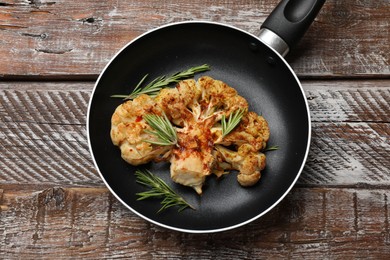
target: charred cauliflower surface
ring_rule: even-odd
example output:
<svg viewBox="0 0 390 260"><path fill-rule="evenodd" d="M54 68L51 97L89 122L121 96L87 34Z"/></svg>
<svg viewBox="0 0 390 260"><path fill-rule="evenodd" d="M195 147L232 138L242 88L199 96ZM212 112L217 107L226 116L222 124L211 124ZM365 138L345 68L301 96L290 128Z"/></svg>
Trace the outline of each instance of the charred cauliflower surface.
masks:
<svg viewBox="0 0 390 260"><path fill-rule="evenodd" d="M141 95L118 106L112 117L111 138L114 145L119 146L122 158L132 165L144 164L152 161L156 162L167 161L171 163L170 170L173 181L194 188L198 194L202 194L202 187L208 175L213 174L220 176L227 173L231 170L239 171L237 179L242 186L250 186L257 183L265 166L266 156L260 152L264 149L269 138L269 129L266 120L254 112L248 112L248 102L238 94L236 90L221 81L205 76L196 81L192 79L180 81L175 88L163 88L154 99L146 95ZM149 143L143 140L155 140L156 137L148 133L151 128L142 117L146 114L152 114L161 115L165 113L176 129L178 138L178 145L164 146ZM234 130L224 137L222 135L221 119L223 115L227 116L239 109L246 111L239 125Z"/></svg>

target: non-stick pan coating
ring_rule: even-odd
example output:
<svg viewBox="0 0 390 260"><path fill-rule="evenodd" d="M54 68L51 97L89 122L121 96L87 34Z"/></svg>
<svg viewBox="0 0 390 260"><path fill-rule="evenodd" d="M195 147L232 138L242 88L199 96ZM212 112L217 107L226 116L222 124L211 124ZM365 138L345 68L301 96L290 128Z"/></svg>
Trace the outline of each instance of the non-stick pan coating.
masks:
<svg viewBox="0 0 390 260"><path fill-rule="evenodd" d="M173 229L191 232L208 232L225 230L242 225L260 216L277 204L289 191L299 176L306 158L310 139L310 123L308 107L303 92L295 75L281 57L262 43L254 36L234 28L212 23L195 22L175 24L160 28L138 38L119 52L102 73L95 87L89 110L88 127L89 140L95 163L107 185L116 196L133 211L154 223ZM109 95L130 93L133 88L145 74L149 74L149 81L160 75L169 75L181 70L206 63L211 66L211 70L195 76L207 75L225 82L234 88L247 99L251 110L263 115L269 123L271 134L269 145L278 145L280 150L267 152L267 165L258 184L249 188L242 188L236 180L236 172L218 179L214 175L208 178L204 187L202 196L198 196L194 190L172 182L169 173L169 164L149 164L145 166L167 182L194 206L196 210L187 209L179 213L173 207L162 213L156 213L160 207L158 200L136 201L136 193L146 189L135 182L134 172L136 168L121 159L119 148L113 145L110 138L111 116L115 109L122 101Z"/></svg>

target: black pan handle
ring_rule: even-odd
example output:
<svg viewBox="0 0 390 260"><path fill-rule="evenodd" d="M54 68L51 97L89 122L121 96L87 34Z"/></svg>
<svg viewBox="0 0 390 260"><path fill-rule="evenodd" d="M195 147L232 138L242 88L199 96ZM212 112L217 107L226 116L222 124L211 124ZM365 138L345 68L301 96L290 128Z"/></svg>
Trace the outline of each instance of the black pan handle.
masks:
<svg viewBox="0 0 390 260"><path fill-rule="evenodd" d="M282 0L263 23L261 27L259 38L264 42L269 45L277 51L283 56L287 54L291 48L295 46L303 36L312 23L326 0Z"/></svg>

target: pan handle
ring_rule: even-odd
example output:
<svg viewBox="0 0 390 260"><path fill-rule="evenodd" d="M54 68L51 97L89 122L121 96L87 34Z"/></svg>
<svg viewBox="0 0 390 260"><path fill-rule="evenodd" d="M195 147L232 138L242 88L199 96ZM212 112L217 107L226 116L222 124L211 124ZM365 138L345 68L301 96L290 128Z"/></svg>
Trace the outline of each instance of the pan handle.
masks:
<svg viewBox="0 0 390 260"><path fill-rule="evenodd" d="M289 52L289 50L295 46L303 36L317 15L326 0L282 0L262 24L259 36L259 39L284 56Z"/></svg>

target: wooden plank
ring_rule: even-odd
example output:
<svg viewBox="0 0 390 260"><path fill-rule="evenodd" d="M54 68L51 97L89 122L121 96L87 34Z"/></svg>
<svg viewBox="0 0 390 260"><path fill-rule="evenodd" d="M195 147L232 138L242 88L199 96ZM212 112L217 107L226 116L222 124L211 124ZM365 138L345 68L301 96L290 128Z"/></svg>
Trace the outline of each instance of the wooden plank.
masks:
<svg viewBox="0 0 390 260"><path fill-rule="evenodd" d="M2 124L0 126L0 170L0 183L56 183L78 185L103 185L93 165L88 148L85 123L87 109L92 83L21 83L0 83L0 116ZM312 144L307 163L298 185L331 186L348 186L371 185L383 187L390 185L390 142L390 127L388 106L390 99L389 80L374 81L352 82L344 81L328 83L324 82L305 82L304 86L309 98L309 104L312 110L313 125Z"/></svg>
<svg viewBox="0 0 390 260"><path fill-rule="evenodd" d="M18 122L65 125L85 125L88 105L94 83L88 82L84 83L78 82L6 82L0 82L0 117L3 122Z"/></svg>
<svg viewBox="0 0 390 260"><path fill-rule="evenodd" d="M93 165L88 148L84 126L63 126L39 124L15 123L17 124L7 124L6 128L0 127L1 150L0 167L2 171L0 178L0 183L56 183L86 185L103 185ZM364 123L314 123L313 127L312 144L307 162L298 183L305 186L310 185L320 186L337 185L345 186L370 185L385 187L389 187L390 183L390 142L390 124Z"/></svg>
<svg viewBox="0 0 390 260"><path fill-rule="evenodd" d="M303 81L302 83L309 105L311 112L311 118L312 122L368 122L389 123L390 119L390 81L386 80L374 80L370 81L362 80L354 81Z"/></svg>
<svg viewBox="0 0 390 260"><path fill-rule="evenodd" d="M313 123L312 140L309 156L302 174L298 182L303 185L350 186L371 185L376 186L389 187L390 181L390 123L377 123L373 124L359 123Z"/></svg>
<svg viewBox="0 0 390 260"><path fill-rule="evenodd" d="M86 83L57 84L43 83L12 83L2 85L0 92L0 116L2 123L0 127L1 153L0 164L4 173L0 175L0 181L10 181L15 183L44 182L83 184L102 184L92 162L88 148L85 122L92 84Z"/></svg>
<svg viewBox="0 0 390 260"><path fill-rule="evenodd" d="M69 124L84 125L86 121L87 108L94 82L0 82L0 118L5 122L36 122L56 124ZM322 81L303 80L302 84L311 110L311 121L316 122L367 122L388 123L390 116L390 80L362 80L350 81L344 80Z"/></svg>
<svg viewBox="0 0 390 260"><path fill-rule="evenodd" d="M30 1L4 0L0 6L0 56L0 76L5 78L38 77L77 78L95 78L114 54L124 45L146 31L168 23L194 19L220 22L235 26L257 35L261 24L276 5L278 0L251 1L247 0L235 1L187 0L161 1L91 1L71 2L62 0L54 1ZM389 16L387 0L369 1L352 0L348 1L329 0L301 43L288 59L298 74L303 77L388 77L390 73Z"/></svg>
<svg viewBox="0 0 390 260"><path fill-rule="evenodd" d="M295 258L325 259L344 258L350 259L359 258L385 259L390 257L389 202L390 193L388 189L338 189L316 188L296 188L275 208L257 221L243 227L226 232L213 234L188 234L171 231L148 223L131 212L110 195L105 188L32 187L19 185L4 187L3 197L0 201L0 257L6 259L24 257L46 259L54 255L58 258L67 258L80 257L87 259L123 257L144 258L176 258L229 259L233 257L242 259Z"/></svg>

